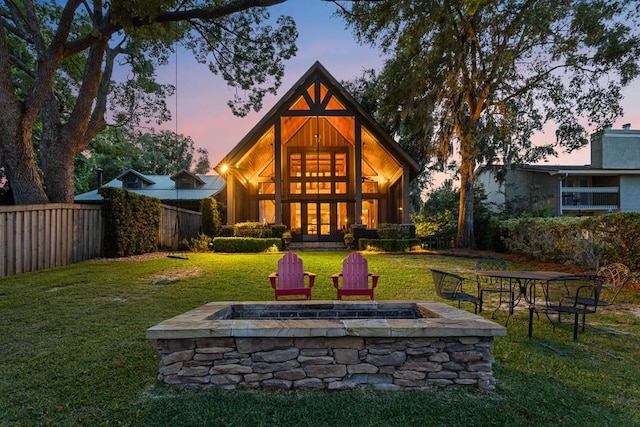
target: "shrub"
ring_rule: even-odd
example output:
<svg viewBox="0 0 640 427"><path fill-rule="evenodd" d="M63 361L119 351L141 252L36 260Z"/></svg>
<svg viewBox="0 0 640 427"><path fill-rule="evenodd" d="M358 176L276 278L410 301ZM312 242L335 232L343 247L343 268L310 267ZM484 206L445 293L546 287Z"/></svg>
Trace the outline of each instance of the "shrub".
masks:
<svg viewBox="0 0 640 427"><path fill-rule="evenodd" d="M216 237L213 241L213 249L215 252L238 253L247 253L264 252L274 245L282 251L282 240L279 238L259 238L237 237Z"/></svg>
<svg viewBox="0 0 640 427"><path fill-rule="evenodd" d="M214 197L208 197L201 200L202 223L202 232L212 238L218 235L222 226L222 222L220 210L220 207Z"/></svg>
<svg viewBox="0 0 640 427"><path fill-rule="evenodd" d="M197 238L186 239L181 242L192 252L199 252L199 253L211 251L212 249L213 238L204 233L200 233Z"/></svg>
<svg viewBox="0 0 640 427"><path fill-rule="evenodd" d="M420 247L420 239L415 238L413 239L360 239L358 242L358 249L361 250L381 251L388 252L403 252L407 250L410 250L414 247Z"/></svg>
<svg viewBox="0 0 640 427"><path fill-rule="evenodd" d="M400 233L401 235L400 228L400 224L383 223L378 225L377 229L378 237L381 239L396 239L401 238Z"/></svg>
<svg viewBox="0 0 640 427"><path fill-rule="evenodd" d="M378 234L377 229L368 229L365 225L359 224L354 224L351 226L354 239L357 240L364 238L375 239L380 238Z"/></svg>
<svg viewBox="0 0 640 427"><path fill-rule="evenodd" d="M640 269L640 213L620 213L603 216L586 217L525 218L502 221L500 236L505 247L509 252L523 254L544 261L570 263L594 269L603 264L613 262L621 262L633 269Z"/></svg>
<svg viewBox="0 0 640 427"><path fill-rule="evenodd" d="M281 224L275 224L270 226L272 235L271 237L278 238L282 238L284 233L286 230L286 226Z"/></svg>
<svg viewBox="0 0 640 427"><path fill-rule="evenodd" d="M400 227L399 238L404 239L415 239L416 237L416 226L413 224L401 224Z"/></svg>
<svg viewBox="0 0 640 427"><path fill-rule="evenodd" d="M105 222L104 251L106 257L121 257L147 253L156 251L158 247L161 208L159 199L139 195L122 189L111 187L104 187L99 190L105 201L103 207Z"/></svg>
<svg viewBox="0 0 640 427"><path fill-rule="evenodd" d="M234 226L225 225L221 227L219 232L219 236L224 237L234 237L235 230Z"/></svg>
<svg viewBox="0 0 640 427"><path fill-rule="evenodd" d="M236 223L234 226L234 237L245 237L262 238L271 237L271 230L260 222L245 222L241 223Z"/></svg>
<svg viewBox="0 0 640 427"><path fill-rule="evenodd" d="M280 248L276 245L274 244L265 250L265 252L272 253L276 253L280 251Z"/></svg>

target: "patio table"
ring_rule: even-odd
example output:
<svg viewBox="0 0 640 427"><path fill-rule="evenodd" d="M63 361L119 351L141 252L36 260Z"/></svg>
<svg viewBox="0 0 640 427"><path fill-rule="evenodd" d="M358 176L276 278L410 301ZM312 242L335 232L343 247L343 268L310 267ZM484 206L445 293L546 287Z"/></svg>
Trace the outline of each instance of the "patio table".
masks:
<svg viewBox="0 0 640 427"><path fill-rule="evenodd" d="M514 295L513 299L509 301L509 316L513 314L515 306L523 299L531 305L535 304L535 283L537 282L574 277L576 275L564 272L538 270L530 271L488 270L476 271L476 275L494 279L498 279L501 289L508 285L507 290Z"/></svg>

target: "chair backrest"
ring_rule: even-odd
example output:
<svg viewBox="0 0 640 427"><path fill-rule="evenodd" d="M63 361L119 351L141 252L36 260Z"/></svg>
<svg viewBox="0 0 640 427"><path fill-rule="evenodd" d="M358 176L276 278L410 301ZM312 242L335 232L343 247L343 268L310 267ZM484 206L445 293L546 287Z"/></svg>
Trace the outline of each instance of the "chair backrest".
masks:
<svg viewBox="0 0 640 427"><path fill-rule="evenodd" d="M498 258L482 258L477 260L476 265L476 271L502 270L507 270L507 265L506 261Z"/></svg>
<svg viewBox="0 0 640 427"><path fill-rule="evenodd" d="M283 289L287 289L300 288L304 287L304 272L303 263L301 259L296 256L293 252L287 252L278 262L278 288Z"/></svg>
<svg viewBox="0 0 640 427"><path fill-rule="evenodd" d="M456 299L456 295L461 291L463 277L450 273L437 270L431 269L434 283L437 295L446 299Z"/></svg>
<svg viewBox="0 0 640 427"><path fill-rule="evenodd" d="M620 291L631 277L631 270L625 265L621 263L612 263L601 267L598 269L596 274L601 278L602 282L603 293L608 294L603 296L607 301L609 303L613 303Z"/></svg>
<svg viewBox="0 0 640 427"><path fill-rule="evenodd" d="M621 263L613 263L600 267L597 271L597 275L602 277L606 285L613 287L623 287L629 279L631 275L630 269L625 265Z"/></svg>
<svg viewBox="0 0 640 427"><path fill-rule="evenodd" d="M352 252L343 262L343 269L342 273L343 277L343 289L368 289L368 261L357 252Z"/></svg>

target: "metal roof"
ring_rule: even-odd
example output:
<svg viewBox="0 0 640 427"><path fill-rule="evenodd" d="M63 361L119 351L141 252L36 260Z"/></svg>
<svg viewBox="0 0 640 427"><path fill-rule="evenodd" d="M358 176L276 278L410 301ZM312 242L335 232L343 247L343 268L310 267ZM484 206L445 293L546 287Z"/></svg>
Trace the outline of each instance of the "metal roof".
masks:
<svg viewBox="0 0 640 427"><path fill-rule="evenodd" d="M226 182L223 178L217 175L194 175L205 184L193 189L177 189L175 182L170 175L145 175L137 173L135 174L142 177L148 182L154 182L143 189L125 189L133 193L147 196L157 198L161 200L200 200L204 198L217 195L224 189ZM77 195L74 198L76 202L89 202L102 201L103 199L97 189ZM120 176L103 185L109 187L123 188L122 177Z"/></svg>

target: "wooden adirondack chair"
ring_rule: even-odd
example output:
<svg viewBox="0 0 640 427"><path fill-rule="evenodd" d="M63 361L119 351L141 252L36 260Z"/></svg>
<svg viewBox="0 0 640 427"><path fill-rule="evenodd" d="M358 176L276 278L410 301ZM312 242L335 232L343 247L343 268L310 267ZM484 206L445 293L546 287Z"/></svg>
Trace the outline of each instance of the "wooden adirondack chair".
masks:
<svg viewBox="0 0 640 427"><path fill-rule="evenodd" d="M311 290L314 284L316 275L313 273L303 271L303 261L292 252L287 252L278 262L278 272L271 273L269 277L271 285L274 290L276 301L281 296L292 296L299 295L304 296L306 300L311 300ZM305 276L308 277L308 286L305 286Z"/></svg>
<svg viewBox="0 0 640 427"><path fill-rule="evenodd" d="M352 252L343 262L343 271L332 275L333 282L334 286L337 290L337 296L339 300L344 296L369 296L372 301L374 298L374 290L377 285L379 274L368 272L368 263L366 259L361 256L358 252ZM342 287L340 287L339 280L342 276ZM371 286L369 286L369 278L371 278Z"/></svg>

